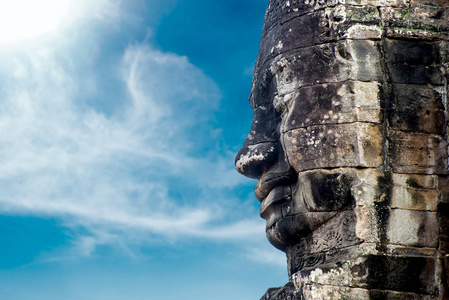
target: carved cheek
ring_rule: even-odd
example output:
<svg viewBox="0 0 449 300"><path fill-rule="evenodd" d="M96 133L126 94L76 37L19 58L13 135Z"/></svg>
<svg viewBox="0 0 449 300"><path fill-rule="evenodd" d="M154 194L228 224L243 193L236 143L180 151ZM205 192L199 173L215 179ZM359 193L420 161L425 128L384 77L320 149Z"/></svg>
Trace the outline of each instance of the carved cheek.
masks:
<svg viewBox="0 0 449 300"><path fill-rule="evenodd" d="M354 205L355 201L352 191L355 175L351 169L336 169L334 170L314 170L300 173L298 180L300 184L306 206L308 211L321 212L325 212L338 211Z"/></svg>
<svg viewBox="0 0 449 300"><path fill-rule="evenodd" d="M342 124L313 126L291 130L285 133L283 140L285 150L291 166L298 172L321 168L356 167L378 167L382 165L382 135L381 126L378 124L355 123L353 124Z"/></svg>

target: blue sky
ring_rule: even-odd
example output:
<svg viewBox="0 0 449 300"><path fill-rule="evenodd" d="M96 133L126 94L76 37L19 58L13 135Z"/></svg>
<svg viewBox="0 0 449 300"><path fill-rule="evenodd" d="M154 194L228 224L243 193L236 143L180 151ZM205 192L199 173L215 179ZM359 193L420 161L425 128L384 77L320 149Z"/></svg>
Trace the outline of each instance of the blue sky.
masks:
<svg viewBox="0 0 449 300"><path fill-rule="evenodd" d="M0 84L0 246L0 298L4 300L61 299L155 299L240 300L259 299L268 287L283 285L287 280L284 255L269 245L264 236L264 221L258 217L258 203L253 193L254 180L246 179L234 170L234 158L249 130L252 114L248 101L253 66L257 53L267 0L96 0L48 0L36 1L19 0L0 5Z"/></svg>

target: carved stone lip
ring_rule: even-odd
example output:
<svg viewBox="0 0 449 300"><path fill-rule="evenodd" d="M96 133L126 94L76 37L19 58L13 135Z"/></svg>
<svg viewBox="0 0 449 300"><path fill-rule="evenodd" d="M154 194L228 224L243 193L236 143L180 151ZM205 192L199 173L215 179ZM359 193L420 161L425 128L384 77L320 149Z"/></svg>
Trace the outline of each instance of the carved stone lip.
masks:
<svg viewBox="0 0 449 300"><path fill-rule="evenodd" d="M294 177L292 173L275 173L271 172L263 175L258 182L255 187L255 194L257 199L261 202L267 197L274 188L281 186L285 186L289 185L294 182Z"/></svg>
<svg viewBox="0 0 449 300"><path fill-rule="evenodd" d="M267 197L262 201L260 208L260 216L265 219L267 218L266 214L265 213L268 209L271 206L276 203L285 201L291 199L291 187L289 186L280 186L271 190Z"/></svg>

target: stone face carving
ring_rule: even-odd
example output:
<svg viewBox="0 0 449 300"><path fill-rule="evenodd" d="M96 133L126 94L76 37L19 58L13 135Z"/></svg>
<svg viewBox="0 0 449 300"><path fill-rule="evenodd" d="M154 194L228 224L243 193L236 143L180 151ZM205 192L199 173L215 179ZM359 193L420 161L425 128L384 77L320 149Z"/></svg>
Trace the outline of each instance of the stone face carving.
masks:
<svg viewBox="0 0 449 300"><path fill-rule="evenodd" d="M282 288L268 290L263 299L449 299L448 281L449 263L448 88L449 44L449 1L441 0L271 0L266 13L259 54L254 71L250 100L254 116L249 135L236 158L236 169L244 175L256 179L255 194L261 203L260 214L266 221L266 235L272 245L286 253L290 282Z"/></svg>

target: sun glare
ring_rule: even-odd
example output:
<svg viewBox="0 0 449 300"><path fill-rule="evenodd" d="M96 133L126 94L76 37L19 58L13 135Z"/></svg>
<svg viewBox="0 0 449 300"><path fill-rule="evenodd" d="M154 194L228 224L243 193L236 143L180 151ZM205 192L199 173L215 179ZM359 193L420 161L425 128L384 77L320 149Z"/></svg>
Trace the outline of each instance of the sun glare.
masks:
<svg viewBox="0 0 449 300"><path fill-rule="evenodd" d="M56 32L73 19L76 0L0 0L0 46L5 46L12 45L29 41L33 41L49 34Z"/></svg>

